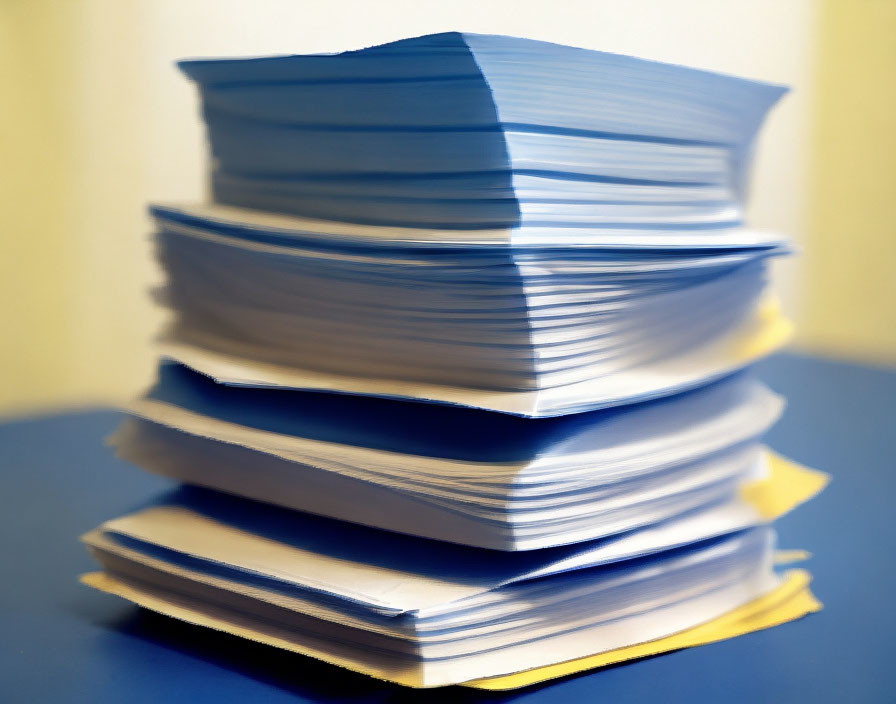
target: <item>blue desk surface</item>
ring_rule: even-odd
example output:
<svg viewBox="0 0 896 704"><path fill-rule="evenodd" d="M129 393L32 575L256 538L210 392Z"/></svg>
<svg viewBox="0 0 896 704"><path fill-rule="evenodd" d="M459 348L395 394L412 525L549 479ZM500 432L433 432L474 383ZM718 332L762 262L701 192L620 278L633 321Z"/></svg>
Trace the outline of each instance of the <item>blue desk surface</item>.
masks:
<svg viewBox="0 0 896 704"><path fill-rule="evenodd" d="M768 437L773 447L797 460L832 473L834 480L823 495L778 522L781 547L809 549L815 556L807 565L815 575L814 590L827 606L823 612L774 629L715 644L645 659L513 692L490 693L464 689L410 690L376 681L299 656L188 625L150 613L79 585L76 575L94 568L76 536L165 487L166 483L113 458L101 441L118 420L115 412L88 412L12 422L0 426L0 463L3 473L0 519L0 551L4 563L0 593L0 701L5 702L281 702L487 701L552 702L725 702L896 701L896 628L893 509L895 501L894 458L896 454L896 373L794 356L781 356L760 365L762 377L790 399L789 411Z"/></svg>

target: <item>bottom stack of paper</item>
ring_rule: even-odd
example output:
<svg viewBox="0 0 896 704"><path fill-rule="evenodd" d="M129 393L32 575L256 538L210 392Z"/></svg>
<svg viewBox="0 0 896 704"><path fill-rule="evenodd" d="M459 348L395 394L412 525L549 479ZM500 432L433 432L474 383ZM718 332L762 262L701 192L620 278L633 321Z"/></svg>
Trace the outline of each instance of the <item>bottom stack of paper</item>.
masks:
<svg viewBox="0 0 896 704"><path fill-rule="evenodd" d="M801 572L782 580L775 572L775 532L766 524L715 536L709 524L683 538L680 518L604 539L533 551L501 552L403 535L284 509L199 488L182 488L130 515L107 522L83 538L105 571L85 576L86 583L172 616L315 657L384 679L422 688L461 683L490 688L510 688L629 658L723 638L795 618L817 608ZM771 456L769 476L743 488L741 497L768 521L817 492L825 482L824 476Z"/></svg>

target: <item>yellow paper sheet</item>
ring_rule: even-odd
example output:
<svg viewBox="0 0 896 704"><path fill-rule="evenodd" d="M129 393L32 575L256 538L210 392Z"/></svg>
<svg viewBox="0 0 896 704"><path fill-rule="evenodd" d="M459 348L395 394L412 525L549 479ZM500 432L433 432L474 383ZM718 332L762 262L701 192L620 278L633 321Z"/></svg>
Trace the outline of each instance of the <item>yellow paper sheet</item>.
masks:
<svg viewBox="0 0 896 704"><path fill-rule="evenodd" d="M776 519L817 494L830 482L830 476L826 473L804 467L767 449L766 454L769 467L769 476L742 487L740 496L755 508L764 519L770 521Z"/></svg>
<svg viewBox="0 0 896 704"><path fill-rule="evenodd" d="M823 489L831 479L830 475L798 464L770 450L765 450L769 468L768 476L746 485L740 490L741 498L753 506L765 520L772 521L810 499Z"/></svg>
<svg viewBox="0 0 896 704"><path fill-rule="evenodd" d="M770 296L760 303L756 311L757 329L747 336L738 338L732 341L732 356L739 363L749 362L769 354L780 348L792 338L794 329L793 323L783 315L780 303L776 297Z"/></svg>

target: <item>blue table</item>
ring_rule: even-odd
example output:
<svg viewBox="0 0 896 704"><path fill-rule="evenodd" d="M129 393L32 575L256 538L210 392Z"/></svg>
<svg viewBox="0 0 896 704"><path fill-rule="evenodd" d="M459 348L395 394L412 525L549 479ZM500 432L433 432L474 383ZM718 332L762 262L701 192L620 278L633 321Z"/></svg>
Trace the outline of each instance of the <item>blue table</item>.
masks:
<svg viewBox="0 0 896 704"><path fill-rule="evenodd" d="M806 548L816 555L808 564L815 576L814 588L827 609L800 621L732 640L646 659L514 692L490 693L459 688L414 691L379 682L302 657L188 625L147 612L77 584L76 576L94 566L75 537L104 520L126 511L168 484L113 458L100 439L114 427L118 416L110 411L81 412L0 425L0 463L3 473L0 537L4 566L0 598L0 702L131 702L376 702L389 701L648 702L896 702L896 669L892 661L896 631L893 507L895 501L894 458L896 454L896 373L796 356L781 356L760 365L761 375L791 401L788 412L769 437L770 444L796 460L832 473L835 479L822 496L778 522L782 548Z"/></svg>

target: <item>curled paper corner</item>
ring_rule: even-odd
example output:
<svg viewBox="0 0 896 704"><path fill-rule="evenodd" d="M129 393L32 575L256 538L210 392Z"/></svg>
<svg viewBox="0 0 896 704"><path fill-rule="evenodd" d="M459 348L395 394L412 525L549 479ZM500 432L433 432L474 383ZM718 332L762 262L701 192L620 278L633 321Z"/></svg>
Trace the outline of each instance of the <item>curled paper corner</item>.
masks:
<svg viewBox="0 0 896 704"><path fill-rule="evenodd" d="M823 606L808 588L812 577L807 571L798 569L785 573L779 586L769 593L709 622L664 638L566 662L518 673L466 682L462 686L491 690L504 690L515 689L582 672L635 659L716 642L779 625L821 610Z"/></svg>
<svg viewBox="0 0 896 704"><path fill-rule="evenodd" d="M812 556L812 553L806 550L798 549L793 549L789 550L777 550L774 557L774 565L788 565L809 560Z"/></svg>
<svg viewBox="0 0 896 704"><path fill-rule="evenodd" d="M755 508L763 519L771 521L785 514L797 506L816 496L830 482L830 475L820 471L807 468L767 449L766 454L769 470L768 476L744 486L740 489L741 498Z"/></svg>

